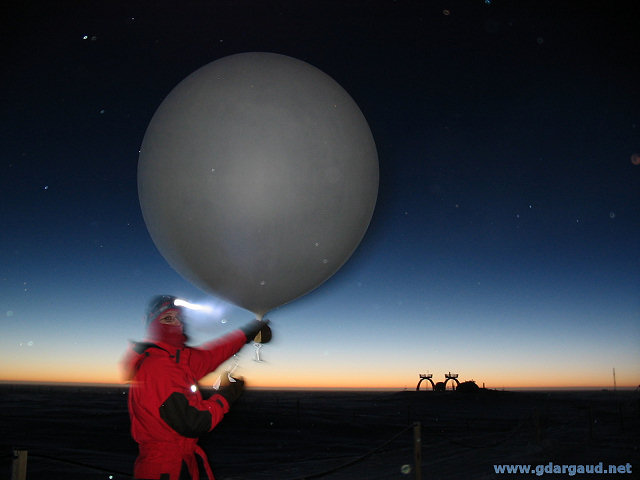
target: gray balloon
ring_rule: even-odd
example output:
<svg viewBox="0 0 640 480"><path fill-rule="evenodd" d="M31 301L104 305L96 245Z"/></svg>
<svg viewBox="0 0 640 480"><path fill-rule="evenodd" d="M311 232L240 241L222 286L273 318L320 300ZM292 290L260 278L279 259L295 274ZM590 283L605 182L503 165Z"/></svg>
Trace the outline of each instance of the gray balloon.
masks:
<svg viewBox="0 0 640 480"><path fill-rule="evenodd" d="M228 56L204 66L179 83L159 106L145 133L139 157L138 182L140 205L149 233L162 255L175 270L199 288L255 313L257 317L308 292L323 283L345 263L363 238L374 210L378 187L378 160L374 140L364 116L350 95L334 80L310 64L284 55L252 52Z"/></svg>

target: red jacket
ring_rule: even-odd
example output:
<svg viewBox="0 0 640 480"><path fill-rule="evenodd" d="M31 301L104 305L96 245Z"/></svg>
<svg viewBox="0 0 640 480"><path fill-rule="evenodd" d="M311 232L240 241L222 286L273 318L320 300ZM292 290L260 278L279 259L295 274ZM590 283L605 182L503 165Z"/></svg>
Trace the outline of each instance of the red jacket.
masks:
<svg viewBox="0 0 640 480"><path fill-rule="evenodd" d="M197 443L197 438L215 427L229 410L229 404L221 394L214 394L211 398L204 400L196 383L243 347L247 339L243 330L236 330L199 348L186 347L178 348L162 342L132 344L125 358L125 369L131 382L128 399L132 436L139 445L139 454L134 467L134 477L138 479L159 479L162 474L169 474L170 480L178 480L183 462L185 462L192 478L199 478L195 453L201 457L209 478L213 478L206 456Z"/></svg>

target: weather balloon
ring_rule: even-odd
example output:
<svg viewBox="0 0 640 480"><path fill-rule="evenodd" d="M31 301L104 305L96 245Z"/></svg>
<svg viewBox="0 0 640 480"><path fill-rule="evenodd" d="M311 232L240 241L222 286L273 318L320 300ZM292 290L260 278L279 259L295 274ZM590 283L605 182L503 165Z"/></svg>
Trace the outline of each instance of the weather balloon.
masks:
<svg viewBox="0 0 640 480"><path fill-rule="evenodd" d="M171 266L193 284L217 296L255 313L257 317L314 289L330 277L347 261L365 234L374 209L378 187L378 165L376 147L367 122L353 99L337 82L312 65L284 55L254 52L228 56L204 66L180 82L160 105L151 120L142 143L138 167L139 198L144 219L155 245Z"/></svg>

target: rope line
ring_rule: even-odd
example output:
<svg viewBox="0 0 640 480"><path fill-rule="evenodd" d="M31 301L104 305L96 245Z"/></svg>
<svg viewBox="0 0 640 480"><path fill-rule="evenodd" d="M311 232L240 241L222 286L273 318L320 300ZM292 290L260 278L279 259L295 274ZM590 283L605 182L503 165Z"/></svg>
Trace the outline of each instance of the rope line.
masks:
<svg viewBox="0 0 640 480"><path fill-rule="evenodd" d="M492 443L480 445L475 445L462 441L453 439L449 436L443 431L436 431L437 434L443 437L447 441L452 444L468 448L476 449L491 448L499 445L505 442L515 435L527 422L528 419L521 419L518 423L511 431L507 432L507 435L503 438Z"/></svg>
<svg viewBox="0 0 640 480"><path fill-rule="evenodd" d="M359 462L367 458L376 452L387 446L403 434L408 431L414 428L412 425L405 428L380 445L362 455L359 456L354 459L332 468L324 471L309 475L304 475L290 480L308 480L318 478L330 474Z"/></svg>
<svg viewBox="0 0 640 480"><path fill-rule="evenodd" d="M409 425L401 430L397 433L381 444L359 456L341 464L323 471L290 479L291 480L310 480L320 478L348 467L360 462L386 447L406 432L413 429L415 425ZM111 469L107 469L81 462L30 452L29 455L32 458L38 458L56 462L63 463L115 475L119 475L129 478L133 478L133 475L129 473ZM453 439L443 431L438 431L434 432L452 444L475 449L495 447L505 442L509 439L525 425L527 419L521 419L519 423L503 438L491 444L477 445L473 445L463 441ZM13 458L11 454L0 458Z"/></svg>
<svg viewBox="0 0 640 480"><path fill-rule="evenodd" d="M111 469L107 469L88 464L86 463L69 460L42 454L35 454L29 453L29 457L32 457L44 459L57 462L69 464L102 472L125 476L129 478L134 478L131 474Z"/></svg>

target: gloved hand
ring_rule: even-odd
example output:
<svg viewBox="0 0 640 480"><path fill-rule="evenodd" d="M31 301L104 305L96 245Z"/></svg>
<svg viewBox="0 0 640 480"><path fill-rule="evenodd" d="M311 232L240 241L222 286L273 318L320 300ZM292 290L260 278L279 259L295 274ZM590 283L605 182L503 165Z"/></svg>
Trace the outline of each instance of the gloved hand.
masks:
<svg viewBox="0 0 640 480"><path fill-rule="evenodd" d="M230 406L239 398L243 391L245 383L243 378L234 378L235 382L231 382L226 386L220 389L217 393L225 398Z"/></svg>
<svg viewBox="0 0 640 480"><path fill-rule="evenodd" d="M272 336L271 330L269 326L269 320L260 321L256 319L240 328L244 332L247 339L247 343L254 341L257 343L267 343L271 340Z"/></svg>

